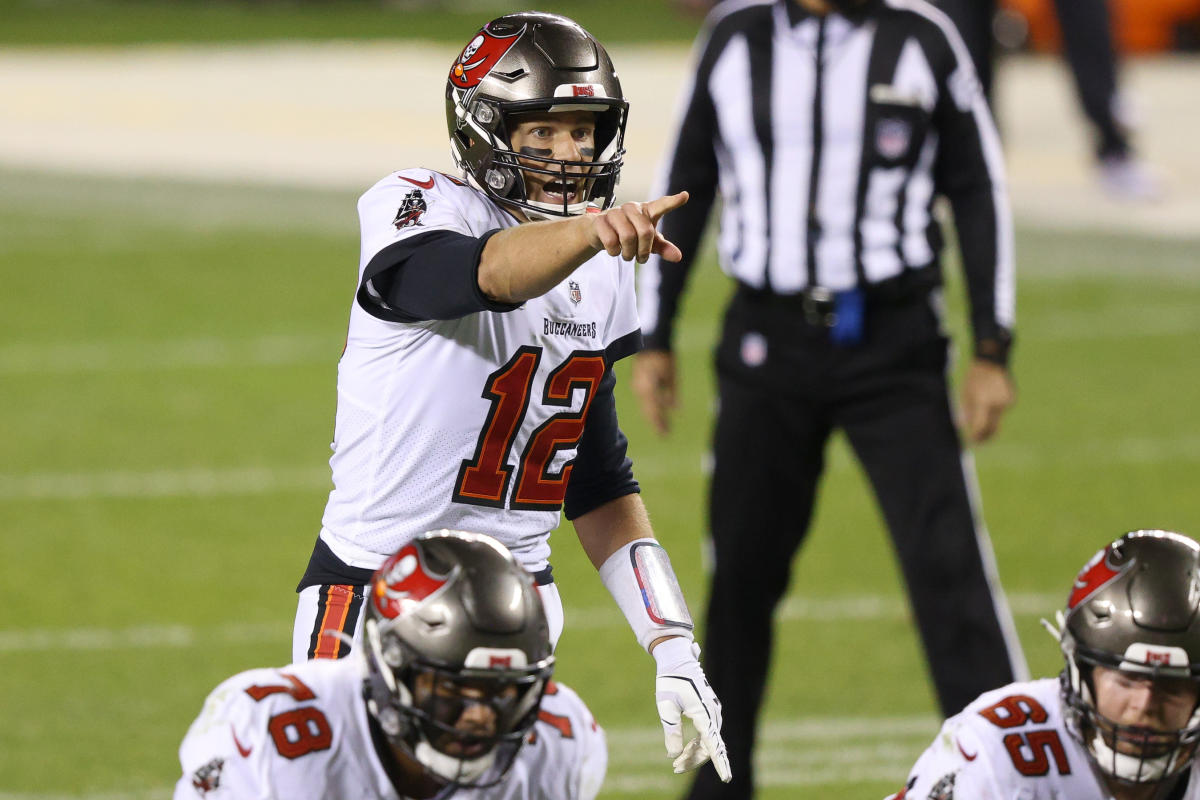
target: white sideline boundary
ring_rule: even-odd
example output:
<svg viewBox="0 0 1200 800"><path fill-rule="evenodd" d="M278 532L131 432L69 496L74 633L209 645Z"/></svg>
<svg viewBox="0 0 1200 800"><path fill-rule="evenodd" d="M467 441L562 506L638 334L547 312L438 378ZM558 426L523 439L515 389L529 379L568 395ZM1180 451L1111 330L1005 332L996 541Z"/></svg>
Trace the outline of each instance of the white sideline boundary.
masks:
<svg viewBox="0 0 1200 800"><path fill-rule="evenodd" d="M449 169L442 87L455 47L408 41L139 46L92 49L6 48L0 60L0 164L25 170L298 185L363 190L391 170L410 165ZM1042 228L1116 231L1191 237L1200 233L1200 167L1192 155L1196 107L1179 99L1200 95L1200 75L1195 58L1181 55L1126 60L1121 85L1138 124L1136 144L1167 187L1160 203L1119 203L1099 192L1092 169L1090 136L1061 57L1008 57L999 65L996 96L1016 220ZM620 199L645 199L671 131L655 111L674 108L690 64L687 43L615 46L611 51L631 107Z"/></svg>

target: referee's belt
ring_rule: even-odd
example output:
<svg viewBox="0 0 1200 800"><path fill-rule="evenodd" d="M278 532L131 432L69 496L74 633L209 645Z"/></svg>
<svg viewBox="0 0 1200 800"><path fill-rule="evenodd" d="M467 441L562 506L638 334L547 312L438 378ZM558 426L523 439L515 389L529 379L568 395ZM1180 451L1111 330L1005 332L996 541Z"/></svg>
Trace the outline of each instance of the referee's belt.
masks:
<svg viewBox="0 0 1200 800"><path fill-rule="evenodd" d="M837 290L813 285L795 293L781 293L740 284L739 291L755 303L799 310L808 324L820 327L832 327L836 320L837 296L846 290ZM927 297L930 292L941 283L939 270L931 266L917 269L909 269L891 278L862 286L864 300L870 305L900 305Z"/></svg>

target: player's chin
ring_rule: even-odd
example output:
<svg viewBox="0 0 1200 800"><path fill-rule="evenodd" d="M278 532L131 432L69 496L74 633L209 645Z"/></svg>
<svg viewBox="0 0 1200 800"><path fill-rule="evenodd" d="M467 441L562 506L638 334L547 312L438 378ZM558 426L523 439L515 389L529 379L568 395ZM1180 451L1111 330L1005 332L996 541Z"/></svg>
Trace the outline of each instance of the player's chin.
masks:
<svg viewBox="0 0 1200 800"><path fill-rule="evenodd" d="M1177 737L1172 733L1159 731L1151 728L1130 726L1119 730L1114 735L1110 732L1108 736L1112 745L1116 751L1124 755L1143 758L1158 758L1171 752L1177 743Z"/></svg>
<svg viewBox="0 0 1200 800"><path fill-rule="evenodd" d="M473 760L484 756L491 748L491 743L484 741L474 741L472 742L451 742L446 744L442 749L448 755L461 760Z"/></svg>

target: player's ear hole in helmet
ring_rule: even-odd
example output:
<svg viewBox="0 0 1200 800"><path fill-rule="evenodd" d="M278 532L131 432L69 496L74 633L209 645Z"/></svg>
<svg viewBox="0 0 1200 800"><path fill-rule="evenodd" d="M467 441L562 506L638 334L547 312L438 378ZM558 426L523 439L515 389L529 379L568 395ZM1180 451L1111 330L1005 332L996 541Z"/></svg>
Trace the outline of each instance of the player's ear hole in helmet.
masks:
<svg viewBox="0 0 1200 800"><path fill-rule="evenodd" d="M1200 544L1181 534L1156 529L1127 533L1091 558L1077 576L1065 610L1058 612L1058 628L1046 625L1059 639L1066 663L1059 679L1069 731L1083 743L1097 769L1116 781L1133 784L1153 783L1177 775L1193 763L1200 740ZM1152 709L1139 725L1106 717L1101 707L1114 708L1113 695L1138 695Z"/></svg>
<svg viewBox="0 0 1200 800"><path fill-rule="evenodd" d="M375 574L368 589L364 622L365 692L369 713L394 750L418 763L435 782L452 787L488 787L502 781L533 724L554 662L543 607L532 578L502 545L487 536L440 530L421 535L390 557Z"/></svg>
<svg viewBox="0 0 1200 800"><path fill-rule="evenodd" d="M608 209L613 203L623 161L623 145L628 106L609 55L595 38L571 19L553 14L527 12L503 16L488 23L467 44L448 74L446 94L447 120L452 156L471 184L498 202L519 208L530 218L563 217ZM555 113L583 110L595 114L594 156L571 160L517 153L512 146L511 129L515 115L537 112ZM560 203L549 203L530 199L526 175L532 173L563 182L577 182L578 174L587 174L572 196L564 194Z"/></svg>

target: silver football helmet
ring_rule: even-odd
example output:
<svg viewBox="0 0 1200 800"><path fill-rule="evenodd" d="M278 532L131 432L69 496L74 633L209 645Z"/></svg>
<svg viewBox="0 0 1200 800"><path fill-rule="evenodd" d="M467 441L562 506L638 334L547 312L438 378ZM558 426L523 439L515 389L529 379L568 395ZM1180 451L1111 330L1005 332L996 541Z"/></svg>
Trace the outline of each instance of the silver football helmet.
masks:
<svg viewBox="0 0 1200 800"><path fill-rule="evenodd" d="M504 777L533 723L554 662L544 610L532 577L518 564L508 550L489 536L453 531L436 531L421 535L391 556L375 574L368 589L364 630L366 672L365 689L368 709L390 744L419 763L438 782L449 788L492 786Z"/></svg>
<svg viewBox="0 0 1200 800"><path fill-rule="evenodd" d="M1093 670L1097 666L1158 678L1179 678L1200 682L1200 544L1178 533L1158 530L1141 530L1125 534L1096 555L1078 572L1064 612L1058 612L1058 636L1066 663L1060 682L1069 729L1085 746L1098 769L1110 778L1129 783L1149 783L1169 778L1191 765L1196 755L1200 732L1200 708L1195 708L1183 729L1164 732L1114 722L1097 711Z"/></svg>
<svg viewBox="0 0 1200 800"><path fill-rule="evenodd" d="M537 12L523 12L500 17L486 24L468 43L454 63L447 80L446 109L453 158L470 183L498 202L518 207L531 217L568 216L604 210L612 206L624 156L623 142L628 108L613 64L602 45L578 24L563 16ZM553 112L581 110L595 112L595 158L583 161L569 161L514 152L509 130L511 115L538 111ZM581 183L572 203L565 194L562 204L530 201L527 191L524 172L546 175L566 183Z"/></svg>

